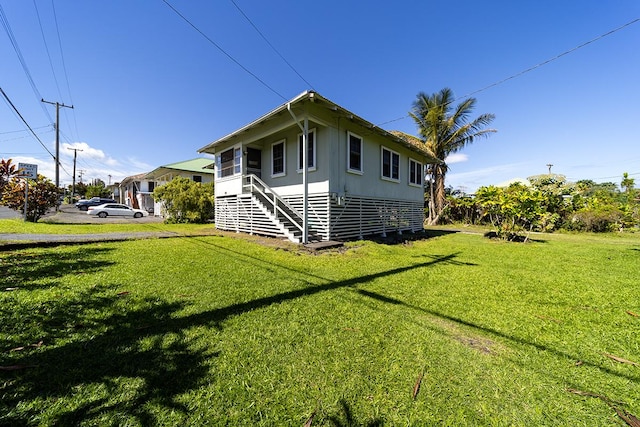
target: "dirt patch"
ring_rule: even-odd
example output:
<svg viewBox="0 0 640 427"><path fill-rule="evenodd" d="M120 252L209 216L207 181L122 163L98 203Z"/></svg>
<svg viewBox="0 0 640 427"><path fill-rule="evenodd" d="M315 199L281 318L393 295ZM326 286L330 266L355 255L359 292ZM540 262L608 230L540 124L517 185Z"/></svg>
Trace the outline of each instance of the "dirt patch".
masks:
<svg viewBox="0 0 640 427"><path fill-rule="evenodd" d="M462 336L454 336L453 338L459 342L482 353L487 354L494 354L492 349L495 344L493 341L485 338L477 338Z"/></svg>
<svg viewBox="0 0 640 427"><path fill-rule="evenodd" d="M500 345L494 341L488 338L480 336L475 336L461 331L459 327L449 321L439 318L435 318L432 322L439 326L454 340L468 347L487 355L495 355L498 351Z"/></svg>

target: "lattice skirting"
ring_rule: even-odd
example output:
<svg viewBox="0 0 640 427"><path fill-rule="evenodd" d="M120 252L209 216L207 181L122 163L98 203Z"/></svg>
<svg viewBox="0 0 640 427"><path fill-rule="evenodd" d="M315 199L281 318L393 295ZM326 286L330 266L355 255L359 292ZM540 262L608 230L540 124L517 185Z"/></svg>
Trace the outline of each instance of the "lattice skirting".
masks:
<svg viewBox="0 0 640 427"><path fill-rule="evenodd" d="M309 205L308 213L310 233L321 240L340 240L357 239L371 235L410 231L415 232L423 229L424 214L423 201L395 200L353 196L348 195L338 202L337 198L325 193L308 195ZM280 229L267 218L253 202L250 195L245 195L222 197L216 199L216 227L220 229L273 236L282 236ZM295 209L302 213L302 196L282 197Z"/></svg>

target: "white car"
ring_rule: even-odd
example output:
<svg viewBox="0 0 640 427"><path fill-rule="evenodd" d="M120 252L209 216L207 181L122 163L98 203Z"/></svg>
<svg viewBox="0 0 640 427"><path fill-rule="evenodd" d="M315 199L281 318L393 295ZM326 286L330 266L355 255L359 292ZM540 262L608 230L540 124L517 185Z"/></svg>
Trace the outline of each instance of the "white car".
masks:
<svg viewBox="0 0 640 427"><path fill-rule="evenodd" d="M100 217L101 218L105 218L109 216L127 216L135 218L140 218L149 214L146 211L138 209L134 209L130 207L123 204L112 203L108 203L97 206L88 206L87 214Z"/></svg>

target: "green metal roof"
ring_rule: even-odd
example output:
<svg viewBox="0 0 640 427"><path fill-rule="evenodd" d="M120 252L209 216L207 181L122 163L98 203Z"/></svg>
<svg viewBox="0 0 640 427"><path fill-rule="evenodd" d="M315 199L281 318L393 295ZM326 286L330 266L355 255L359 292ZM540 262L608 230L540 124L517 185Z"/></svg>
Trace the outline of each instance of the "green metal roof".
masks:
<svg viewBox="0 0 640 427"><path fill-rule="evenodd" d="M156 176L164 174L170 171L183 171L197 173L213 173L213 170L211 166L214 162L214 160L210 158L196 158L190 160L164 165L157 168L150 172L145 176L148 178L152 178Z"/></svg>

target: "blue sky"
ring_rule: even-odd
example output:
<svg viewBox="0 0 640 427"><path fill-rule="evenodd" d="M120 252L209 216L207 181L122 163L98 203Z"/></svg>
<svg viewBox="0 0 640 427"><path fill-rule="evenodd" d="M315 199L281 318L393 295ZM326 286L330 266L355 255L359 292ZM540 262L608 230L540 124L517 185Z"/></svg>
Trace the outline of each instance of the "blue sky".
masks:
<svg viewBox="0 0 640 427"><path fill-rule="evenodd" d="M181 18L162 0L94 2L0 0L6 18L37 91L32 87L4 27L0 34L0 86L42 141L46 149L29 132L5 100L0 105L0 157L38 164L39 172L53 179L54 169L55 133L51 125L56 107L41 103L38 97L75 106L61 109L61 185L72 183L73 147L80 148L77 166L86 182L94 178L115 182L129 175L149 171L157 166L198 157L197 149L249 122L309 88L385 129L416 134L416 125L407 115L418 92L434 93L448 86L461 98L543 62L640 18L640 4L637 0L561 2L555 0L519 1L326 1L190 0L166 0L211 40L207 39ZM547 164L570 180L620 181L623 171L640 181L640 139L636 126L640 118L640 22L636 22L530 72L474 94L477 100L476 114L495 113L497 133L466 148L448 160L451 168L446 184L470 192L481 186L548 172ZM241 13L238 6L302 78L281 59ZM211 43L216 44L257 77L250 75Z"/></svg>

